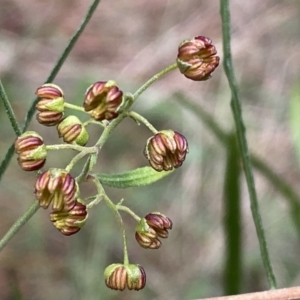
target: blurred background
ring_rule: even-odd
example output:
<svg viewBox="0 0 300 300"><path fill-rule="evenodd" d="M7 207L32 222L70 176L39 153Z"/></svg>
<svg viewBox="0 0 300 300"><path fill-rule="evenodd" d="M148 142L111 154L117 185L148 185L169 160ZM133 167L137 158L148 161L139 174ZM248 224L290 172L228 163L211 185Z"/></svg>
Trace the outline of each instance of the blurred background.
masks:
<svg viewBox="0 0 300 300"><path fill-rule="evenodd" d="M141 216L153 211L160 211L172 219L175 226L159 250L143 250L134 239L135 221L129 216L122 212L128 233L130 260L143 266L147 274L147 286L140 292L116 292L105 287L103 271L107 265L123 261L121 235L113 213L102 203L91 210L87 225L77 234L70 237L62 236L49 221L49 211L39 210L2 251L0 259L0 299L66 299L189 299L222 295L231 292L248 292L268 289L267 278L261 262L259 246L251 214L249 198L243 172L239 181L233 176L230 181L230 163L227 154L231 144L222 144L198 114L178 103L173 93L180 92L187 101L203 108L224 131L231 132L234 127L230 106L230 92L221 64L207 82L191 82L176 70L154 84L139 99L132 109L143 115L158 129L173 129L183 134L189 142L189 153L182 167L171 175L150 186L122 190L107 188L107 193L115 203L124 197L124 203ZM300 110L299 72L300 68L300 1L255 0L249 1L232 0L232 49L236 75L239 86L250 149L298 192L300 176L299 124ZM95 81L115 79L123 91L133 92L154 74L176 61L178 43L185 39L200 35L211 37L222 59L222 44L219 1L179 0L102 1L93 17L54 82L63 88L68 102L81 105L86 88ZM88 9L90 1L0 0L0 76L20 124L34 97L35 89L43 83ZM261 173L254 170L257 191L271 259L279 287L295 286L300 284L299 234L290 214L290 203ZM101 152L96 171L104 173L121 172L148 165L142 153L146 141L152 134L143 126L138 126L128 118L117 128ZM32 204L35 174L26 173L19 168L14 157L1 183L0 196L0 236L4 235L14 222ZM225 183L230 182L240 191L240 197L233 195L238 225L230 231L237 248L237 261L228 268L228 239L227 209L230 204L231 190ZM0 154L1 160L15 137L1 103ZM54 128L42 127L34 118L30 128L42 135L48 144L61 143ZM64 167L72 156L72 152L50 152L46 167ZM91 145L100 136L99 128L91 126ZM92 194L92 185L82 184L82 194ZM235 237L233 231L240 228ZM230 271L236 274L228 278ZM236 284L235 291L229 288ZM80 170L80 163L74 174Z"/></svg>

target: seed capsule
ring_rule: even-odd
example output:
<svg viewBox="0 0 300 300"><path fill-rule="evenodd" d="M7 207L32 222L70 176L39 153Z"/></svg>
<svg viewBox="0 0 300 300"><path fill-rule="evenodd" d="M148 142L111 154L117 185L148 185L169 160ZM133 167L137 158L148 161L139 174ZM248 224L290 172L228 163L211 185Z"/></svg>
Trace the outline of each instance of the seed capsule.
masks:
<svg viewBox="0 0 300 300"><path fill-rule="evenodd" d="M36 95L40 98L36 105L36 108L39 112L36 117L39 123L46 126L53 126L57 124L62 119L64 112L64 95L62 89L58 86L54 84L48 83L43 85L36 90Z"/></svg>
<svg viewBox="0 0 300 300"><path fill-rule="evenodd" d="M169 218L162 214L158 212L154 212L145 216L145 218L141 219L139 223L136 228L135 238L141 247L149 249L156 249L160 248L161 244L160 238L168 238L168 230L172 229L172 222Z"/></svg>
<svg viewBox="0 0 300 300"><path fill-rule="evenodd" d="M85 127L79 119L75 116L68 116L57 125L57 129L59 136L63 138L64 142L77 144L83 146L88 142L89 136L89 135Z"/></svg>
<svg viewBox="0 0 300 300"><path fill-rule="evenodd" d="M68 236L72 235L76 233L82 228L86 221L88 216L86 208L86 206L82 203L78 201L77 200L75 205L70 211L66 212L67 211L62 211L52 212L50 215L50 219L53 223L54 226L64 235Z"/></svg>
<svg viewBox="0 0 300 300"><path fill-rule="evenodd" d="M26 171L35 171L41 169L44 165L46 161L47 153L46 147L44 144L43 138L34 131L27 131L17 138L14 145L15 147L15 151L18 155L18 162L21 168Z"/></svg>
<svg viewBox="0 0 300 300"><path fill-rule="evenodd" d="M126 287L130 290L134 290L139 291L137 290L143 289L146 283L146 274L144 268L139 265L130 264L126 265L120 264L112 264L106 268L104 272L105 282L108 287L115 290L123 291Z"/></svg>
<svg viewBox="0 0 300 300"><path fill-rule="evenodd" d="M163 170L167 171L180 167L185 159L186 155L188 151L188 145L187 141L184 136L178 133L171 130L164 130L166 131L161 131L152 137L148 139L144 153L150 164L152 168L157 171L161 171Z"/></svg>
<svg viewBox="0 0 300 300"><path fill-rule="evenodd" d="M76 204L76 200L79 193L79 189L77 184L75 180L66 170L53 168L41 174L38 178L36 182L35 189L35 195L39 203L42 208L47 209L52 201L53 211L63 211L68 212L73 209Z"/></svg>
<svg viewBox="0 0 300 300"><path fill-rule="evenodd" d="M123 92L118 89L116 82L110 80L106 82L104 81L99 81L90 86L87 90L85 95L85 99L83 105L85 111L89 112L92 118L99 121L106 120L111 120L117 117L119 113L118 110L121 105L123 101Z"/></svg>
<svg viewBox="0 0 300 300"><path fill-rule="evenodd" d="M208 79L211 77L211 73L216 69L219 64L220 57L216 56L217 52L215 47L210 39L203 36L199 36L192 39L183 41L178 48L177 64L181 73L185 75L186 77L195 81L203 81Z"/></svg>

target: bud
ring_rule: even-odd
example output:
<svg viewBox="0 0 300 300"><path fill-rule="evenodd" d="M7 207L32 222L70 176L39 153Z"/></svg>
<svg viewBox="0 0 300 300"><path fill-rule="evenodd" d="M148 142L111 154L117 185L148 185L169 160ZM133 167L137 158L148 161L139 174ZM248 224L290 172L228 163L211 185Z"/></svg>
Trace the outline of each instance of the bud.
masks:
<svg viewBox="0 0 300 300"><path fill-rule="evenodd" d="M135 237L140 246L147 249L156 249L160 248L161 244L160 240L158 238L158 234L157 236L156 231L147 224L147 220L143 218L140 221L136 228Z"/></svg>
<svg viewBox="0 0 300 300"><path fill-rule="evenodd" d="M63 211L68 212L73 209L76 204L76 200L78 196L79 192L78 184L72 176L65 170L61 169L52 168L47 171L41 174L38 178L36 182L35 189L35 195L39 203L42 208L47 209L51 202L53 201L52 206L54 211Z"/></svg>
<svg viewBox="0 0 300 300"><path fill-rule="evenodd" d="M67 117L60 122L57 126L57 130L59 135L59 137L63 137L64 142L77 144L83 146L88 142L89 136L87 131L82 123L77 117L72 115Z"/></svg>
<svg viewBox="0 0 300 300"><path fill-rule="evenodd" d="M172 229L173 224L171 220L169 218L162 214L158 212L152 212L145 216L146 221L150 228L154 229L157 235L162 238L167 238L168 236L168 230Z"/></svg>
<svg viewBox="0 0 300 300"><path fill-rule="evenodd" d="M152 137L148 139L144 153L146 157L149 161L151 167L157 171L161 171L163 170L167 171L180 167L185 159L186 155L188 151L188 145L187 141L184 136L178 133L171 130L165 130L159 132Z"/></svg>
<svg viewBox="0 0 300 300"><path fill-rule="evenodd" d="M123 92L118 89L116 82L110 80L106 82L99 81L90 86L87 90L85 95L85 99L83 105L85 111L89 112L92 118L99 121L106 120L112 120L118 116L118 108L122 105L123 99Z"/></svg>
<svg viewBox="0 0 300 300"><path fill-rule="evenodd" d="M21 168L26 171L33 171L41 169L44 165L46 161L47 153L46 147L44 144L43 138L34 131L27 131L17 138L14 145L15 151L18 155L18 162Z"/></svg>
<svg viewBox="0 0 300 300"><path fill-rule="evenodd" d="M50 215L50 219L53 223L56 228L64 235L68 236L72 235L76 233L82 228L85 223L87 219L88 215L86 208L86 206L82 203L78 201L76 201L76 203L74 207L69 211L68 212L64 211L52 212Z"/></svg>
<svg viewBox="0 0 300 300"><path fill-rule="evenodd" d="M48 83L43 85L36 90L36 95L40 98L36 105L36 108L39 112L36 117L39 123L46 126L54 126L62 119L64 110L64 95L62 90L58 85Z"/></svg>
<svg viewBox="0 0 300 300"><path fill-rule="evenodd" d="M145 218L141 219L139 223L136 228L135 236L137 241L143 248L152 249L157 249L161 247L161 242L157 237L164 238L168 238L168 230L172 228L172 222L169 218L162 214L158 212L154 212L145 216Z"/></svg>
<svg viewBox="0 0 300 300"><path fill-rule="evenodd" d="M143 289L146 283L146 274L143 268L139 265L130 264L126 265L120 264L112 264L106 268L104 272L105 282L108 287L115 290L123 291L126 287L130 290L137 290Z"/></svg>
<svg viewBox="0 0 300 300"><path fill-rule="evenodd" d="M220 57L216 56L217 52L215 47L210 39L203 36L199 36L192 39L183 41L178 48L177 64L181 73L185 75L186 77L195 81L203 81L208 79L211 77L211 73L216 69L219 64Z"/></svg>

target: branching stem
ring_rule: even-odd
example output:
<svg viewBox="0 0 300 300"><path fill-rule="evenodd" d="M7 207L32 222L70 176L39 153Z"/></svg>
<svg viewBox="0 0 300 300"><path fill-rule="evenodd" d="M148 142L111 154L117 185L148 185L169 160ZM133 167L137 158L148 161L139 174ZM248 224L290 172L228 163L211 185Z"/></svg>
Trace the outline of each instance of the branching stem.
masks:
<svg viewBox="0 0 300 300"><path fill-rule="evenodd" d="M136 112L132 111L129 111L131 112L128 112L128 116L134 119L135 121L143 123L153 134L156 134L158 132L154 126L145 118Z"/></svg>

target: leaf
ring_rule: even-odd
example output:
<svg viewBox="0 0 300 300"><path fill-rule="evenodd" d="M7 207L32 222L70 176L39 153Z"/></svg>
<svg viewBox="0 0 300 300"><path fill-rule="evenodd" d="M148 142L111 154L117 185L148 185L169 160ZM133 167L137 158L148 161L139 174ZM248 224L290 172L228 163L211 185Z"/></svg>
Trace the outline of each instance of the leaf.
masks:
<svg viewBox="0 0 300 300"><path fill-rule="evenodd" d="M297 82L297 84L294 84L294 86L292 90L290 102L290 127L292 135L292 139L294 144L296 155L298 162L299 166L300 164L300 89Z"/></svg>
<svg viewBox="0 0 300 300"><path fill-rule="evenodd" d="M158 172L150 167L143 167L137 169L122 173L116 174L96 174L97 178L99 179L102 184L112 187L121 188L125 188L143 186L151 184L163 178L174 171L164 171Z"/></svg>

